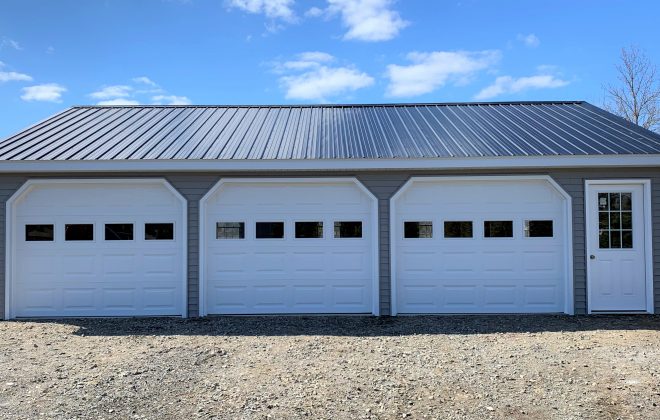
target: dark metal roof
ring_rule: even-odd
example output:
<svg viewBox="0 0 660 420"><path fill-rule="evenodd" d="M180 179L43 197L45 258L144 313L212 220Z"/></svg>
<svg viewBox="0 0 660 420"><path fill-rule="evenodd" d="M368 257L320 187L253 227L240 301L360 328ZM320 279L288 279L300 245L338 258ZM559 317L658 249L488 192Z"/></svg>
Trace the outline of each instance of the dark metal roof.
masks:
<svg viewBox="0 0 660 420"><path fill-rule="evenodd" d="M435 104L264 106L79 106L68 109L0 142L0 161L64 160L178 160L203 159L218 160L432 158L510 156L526 156L660 154L660 135L643 129L586 102L566 102L465 103Z"/></svg>

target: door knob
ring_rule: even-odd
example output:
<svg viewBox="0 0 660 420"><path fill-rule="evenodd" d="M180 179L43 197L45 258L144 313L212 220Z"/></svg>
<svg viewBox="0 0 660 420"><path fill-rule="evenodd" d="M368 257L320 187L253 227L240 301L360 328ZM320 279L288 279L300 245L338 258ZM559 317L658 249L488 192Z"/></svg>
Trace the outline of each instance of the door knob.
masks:
<svg viewBox="0 0 660 420"><path fill-rule="evenodd" d="M591 256L590 254L590 259L592 260L596 259L596 256L592 254Z"/></svg>

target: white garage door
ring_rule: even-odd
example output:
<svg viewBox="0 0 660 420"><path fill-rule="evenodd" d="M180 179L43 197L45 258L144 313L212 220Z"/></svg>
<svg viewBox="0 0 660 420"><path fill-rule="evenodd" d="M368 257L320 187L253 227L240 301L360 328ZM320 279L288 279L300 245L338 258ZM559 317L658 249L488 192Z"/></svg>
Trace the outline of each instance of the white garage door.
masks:
<svg viewBox="0 0 660 420"><path fill-rule="evenodd" d="M375 313L374 285L376 274L376 235L375 200L361 185L350 179L307 180L303 179L273 180L221 180L202 201L203 239L204 243L201 264L203 268L203 312L209 314L320 313Z"/></svg>
<svg viewBox="0 0 660 420"><path fill-rule="evenodd" d="M567 254L567 196L547 178L519 179L492 177L475 179L463 178L413 178L393 199L394 288L393 298L398 313L507 313L566 312L568 267Z"/></svg>
<svg viewBox="0 0 660 420"><path fill-rule="evenodd" d="M185 200L162 180L113 180L35 181L27 183L13 198L11 204L11 272L9 284L10 305L8 317L184 315L185 283Z"/></svg>

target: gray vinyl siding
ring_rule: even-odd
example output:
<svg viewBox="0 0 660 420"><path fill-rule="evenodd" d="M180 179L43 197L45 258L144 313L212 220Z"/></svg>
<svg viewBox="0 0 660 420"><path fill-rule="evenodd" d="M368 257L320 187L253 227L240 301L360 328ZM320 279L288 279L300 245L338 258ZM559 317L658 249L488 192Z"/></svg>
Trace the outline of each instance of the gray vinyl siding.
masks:
<svg viewBox="0 0 660 420"><path fill-rule="evenodd" d="M0 266L5 267L6 200L29 178L119 178L164 177L188 200L188 313L192 318L199 315L199 200L221 177L290 177L355 176L377 197L379 218L379 273L380 279L379 298L381 315L391 314L390 263L390 198L412 176L433 176L526 174L549 175L571 195L573 204L574 298L575 314L585 314L587 309L585 231L584 224L584 184L586 179L614 179L637 178L651 179L652 195L653 245L655 312L660 314L660 168L623 169L607 168L603 169L565 169L546 171L513 170L509 171L386 171L303 173L282 172L274 173L257 172L243 173L175 173L169 174L147 173L96 174L92 173L69 175L65 174L13 175L0 175L0 216L5 220L0 229ZM4 315L4 293L5 269L0 271L0 314Z"/></svg>

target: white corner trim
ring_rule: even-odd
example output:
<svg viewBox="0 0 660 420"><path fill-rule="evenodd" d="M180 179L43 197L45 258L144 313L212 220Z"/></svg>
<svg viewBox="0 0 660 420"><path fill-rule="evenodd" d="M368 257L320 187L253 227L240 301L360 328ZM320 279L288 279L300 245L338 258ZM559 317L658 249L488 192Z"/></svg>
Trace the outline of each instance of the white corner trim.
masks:
<svg viewBox="0 0 660 420"><path fill-rule="evenodd" d="M373 247L372 258L373 270L372 289L372 314L376 316L380 315L379 288L379 237L378 198L355 177L315 178L222 178L212 186L206 194L200 199L199 206L199 276L199 317L208 315L206 304L206 232L207 201L225 185L230 184L253 183L321 183L329 184L338 183L353 183L372 200L371 225Z"/></svg>
<svg viewBox="0 0 660 420"><path fill-rule="evenodd" d="M100 179L92 178L70 179L29 179L6 201L6 221L5 254L6 261L5 268L5 304L4 319L14 319L13 309L12 282L14 277L13 246L16 242L15 221L15 204L37 186L48 185L79 184L105 184L162 185L176 197L182 203L182 260L182 276L183 280L182 299L182 317L186 318L188 314L188 263L187 246L188 240L187 201L165 178L126 178Z"/></svg>
<svg viewBox="0 0 660 420"><path fill-rule="evenodd" d="M654 298L653 281L654 277L653 268L653 252L652 248L653 240L651 181L651 179L640 179L632 178L630 179L586 179L584 186L585 190L584 194L585 234L585 259L591 248L593 240L589 234L588 229L592 217L588 211L589 187L599 185L641 185L643 188L643 208L645 248L644 258L645 260L646 300L646 312L650 314L654 314ZM585 260L586 268L587 306L587 313L592 314L591 293L591 275L590 264Z"/></svg>
<svg viewBox="0 0 660 420"><path fill-rule="evenodd" d="M185 172L220 171L309 171L373 170L456 169L505 169L520 168L525 169L593 167L631 167L660 166L660 154L630 154L628 155L585 155L469 157L417 158L290 159L192 159L188 160L178 159L165 160L147 159L119 160L51 160L45 161L8 160L0 161L0 173L15 172L33 173L48 172L122 172L132 171L149 172L180 171Z"/></svg>
<svg viewBox="0 0 660 420"><path fill-rule="evenodd" d="M435 182L470 181L504 181L527 180L543 180L549 183L564 199L563 210L566 222L565 237L565 275L566 279L565 288L565 313L573 316L575 307L574 298L573 246L572 205L572 197L549 175L496 175L492 176L425 176L411 177L390 199L390 238L391 316L398 315L397 302L396 253L396 203L400 196L415 183Z"/></svg>

